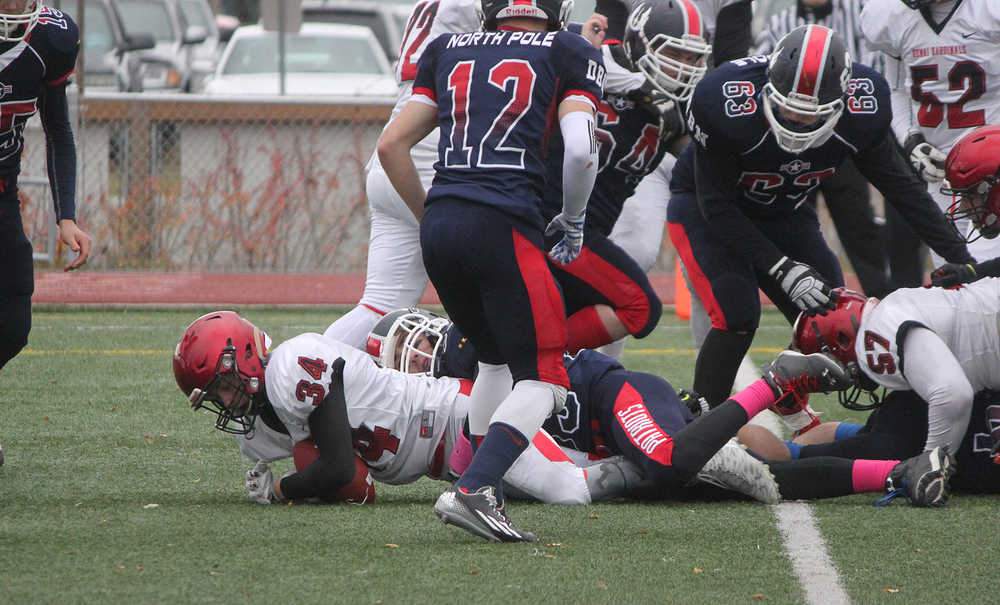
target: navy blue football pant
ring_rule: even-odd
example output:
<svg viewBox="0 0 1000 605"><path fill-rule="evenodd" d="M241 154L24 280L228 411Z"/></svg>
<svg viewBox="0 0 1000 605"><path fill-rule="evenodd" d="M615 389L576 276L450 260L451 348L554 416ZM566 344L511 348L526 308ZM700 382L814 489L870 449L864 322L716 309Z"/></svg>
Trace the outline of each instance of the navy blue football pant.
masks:
<svg viewBox="0 0 1000 605"><path fill-rule="evenodd" d="M662 313L662 303L650 283L646 274L626 252L598 231L587 230L584 237L584 246L579 257L565 266L550 262L552 273L561 286L566 307L566 314L570 316L584 308L596 305L606 305L615 310L615 314L632 336L639 338L645 337L656 327ZM546 238L545 249L549 249L560 241L562 234L558 233Z"/></svg>
<svg viewBox="0 0 1000 605"><path fill-rule="evenodd" d="M509 365L514 381L537 380L569 388L569 380L561 359L567 340L567 327L563 301L558 285L550 272L542 240L541 230L491 206L450 199L437 199L428 206L421 222L421 246L425 268L450 318L475 347L482 362Z"/></svg>
<svg viewBox="0 0 1000 605"><path fill-rule="evenodd" d="M696 194L692 192L673 192L668 207L668 226L671 239L682 260L694 287L709 315L713 328L730 331L754 332L759 324L760 310L759 287L792 323L799 311L774 279L763 272L758 272L749 259L734 256L714 234L698 207ZM838 259L824 240L815 208L805 203L792 213L769 220L751 219L756 228L784 254L793 260L809 264L823 276L831 288L844 285L843 275Z"/></svg>
<svg viewBox="0 0 1000 605"><path fill-rule="evenodd" d="M855 459L872 459L903 460L921 453L926 442L928 415L927 404L912 391L894 391L889 393L884 402L871 413L864 427L854 436L830 443L802 446L798 459L828 456ZM993 464L989 453L992 447L991 428L1000 427L1000 391L981 391L976 396L969 425L958 452L954 452L958 469L951 481L952 490L973 493L1000 493L1000 465Z"/></svg>
<svg viewBox="0 0 1000 605"><path fill-rule="evenodd" d="M596 445L602 445L612 453L620 454L639 466L647 480L654 482L658 488L679 488L687 485L708 461L748 420L746 413L737 403L731 402L697 418L679 399L673 387L664 379L650 374L617 369L604 375L590 390L590 396L599 408L590 412L597 417L599 429L594 435Z"/></svg>
<svg viewBox="0 0 1000 605"><path fill-rule="evenodd" d="M0 268L0 369L26 346L31 326L31 297L33 293L33 270L32 247L24 232L16 191L13 196L7 195L0 198Z"/></svg>

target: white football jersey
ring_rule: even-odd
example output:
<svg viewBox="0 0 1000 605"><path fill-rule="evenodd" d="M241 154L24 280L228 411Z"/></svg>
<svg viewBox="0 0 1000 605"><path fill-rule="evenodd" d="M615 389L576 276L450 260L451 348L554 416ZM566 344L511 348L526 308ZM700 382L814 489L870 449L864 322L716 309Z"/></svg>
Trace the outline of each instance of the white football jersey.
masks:
<svg viewBox="0 0 1000 605"><path fill-rule="evenodd" d="M974 391L1000 389L1000 278L985 278L957 289L915 288L896 290L863 315L855 344L855 352L862 371L879 385L896 390L911 390L905 374L905 355L901 358L898 348L907 326L924 327L934 332L948 347L958 361Z"/></svg>
<svg viewBox="0 0 1000 605"><path fill-rule="evenodd" d="M404 33L399 58L395 66L395 76L400 85L396 103L392 110L389 122L398 114L411 97L413 81L416 75L419 58L430 42L443 33L478 31L481 26L476 10L479 0L420 0L413 8ZM438 159L438 149L439 131L436 129L411 149L411 154L425 187L429 187L434 172L433 165ZM373 154L369 166L379 166L377 154Z"/></svg>
<svg viewBox="0 0 1000 605"><path fill-rule="evenodd" d="M305 333L282 343L272 352L266 369L265 382L268 399L295 443L311 436L307 418L327 394L334 361L344 358L344 392L354 448L365 461L377 481L393 484L409 483L425 475L435 478L446 478L448 470L447 463L467 412L468 398L459 393L464 390L462 381L438 379L379 368L370 356L350 346L313 333Z"/></svg>
<svg viewBox="0 0 1000 605"><path fill-rule="evenodd" d="M909 107L892 106L895 113L909 112L909 123L896 121L906 117L902 114L893 120L901 143L909 133L921 132L929 143L946 152L970 129L986 124L1000 123L1000 2L993 0L967 0L957 3L952 13L940 27L927 21L920 11L911 9L898 0L867 0L862 11L862 30L870 47L900 61L899 81L893 86L909 92Z"/></svg>

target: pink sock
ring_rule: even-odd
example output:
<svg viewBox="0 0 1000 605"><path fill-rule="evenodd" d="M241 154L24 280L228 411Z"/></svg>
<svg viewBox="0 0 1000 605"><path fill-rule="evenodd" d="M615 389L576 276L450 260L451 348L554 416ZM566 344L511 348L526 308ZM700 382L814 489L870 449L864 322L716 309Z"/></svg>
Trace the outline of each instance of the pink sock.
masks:
<svg viewBox="0 0 1000 605"><path fill-rule="evenodd" d="M746 411L748 418L753 418L756 414L774 404L775 398L771 388L763 379L759 379L738 393L734 394L731 399L737 402Z"/></svg>
<svg viewBox="0 0 1000 605"><path fill-rule="evenodd" d="M470 464L474 454L470 440L464 434L459 432L456 442L449 460L449 466L454 473L460 476L463 474Z"/></svg>
<svg viewBox="0 0 1000 605"><path fill-rule="evenodd" d="M855 460L852 469L852 480L854 493L880 492L885 490L885 482L889 472L900 462L896 460Z"/></svg>

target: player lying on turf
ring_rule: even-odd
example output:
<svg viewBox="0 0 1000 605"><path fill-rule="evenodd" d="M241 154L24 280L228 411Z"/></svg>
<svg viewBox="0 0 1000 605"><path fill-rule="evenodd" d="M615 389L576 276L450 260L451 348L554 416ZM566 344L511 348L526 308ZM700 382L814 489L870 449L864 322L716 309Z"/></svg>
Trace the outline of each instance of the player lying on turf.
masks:
<svg viewBox="0 0 1000 605"><path fill-rule="evenodd" d="M375 497L369 475L388 483L405 483L423 476L452 478L444 462L453 456L465 413L455 413L455 404L461 402L461 382L379 369L366 354L316 334L302 334L267 353L267 335L233 312L215 312L199 318L186 331L173 356L177 382L196 408L206 408L217 415L216 427L239 436L241 450L260 461L286 457L294 452L299 472L274 480L263 461L248 473L247 486L251 499L260 502L316 497L362 502ZM645 437L661 435L671 447L648 443L669 452L674 467L669 473L682 486L697 475L703 465L751 415L775 402L777 392L794 385L803 391L837 387L844 377L841 369L826 357L783 354L772 366L768 379L737 395L722 408L692 423L672 438L650 423ZM845 480L814 485L807 480L811 469L825 468L824 461L775 463L772 467L782 485L782 495L787 498L818 497L881 489L888 473L929 465L933 458L946 464L928 476L947 479L947 459L934 454L897 466L895 462L837 461L833 472ZM738 483L740 468L722 466L718 477L733 476ZM686 445L684 435L702 435L703 441ZM595 475L617 479L600 464ZM642 401L631 407L641 420ZM750 486L766 495L766 483ZM602 489L594 480L587 489Z"/></svg>
<svg viewBox="0 0 1000 605"><path fill-rule="evenodd" d="M807 458L818 456L877 459L907 457L945 445L955 452L959 469L953 478L955 490L977 493L1000 493L1000 465L992 463L1000 449L1000 378L1000 279L986 278L956 289L922 288L898 290L879 301L842 288L835 310L825 316L801 317L796 323L793 346L805 353L827 351L850 368L859 388L846 392L841 402L854 410L877 406L864 426L826 423L803 436L813 435L809 444L784 444L750 426L741 430L740 439L767 459ZM859 395L871 392L873 403L865 407L858 404ZM874 397L874 391L880 386L890 390L886 397Z"/></svg>

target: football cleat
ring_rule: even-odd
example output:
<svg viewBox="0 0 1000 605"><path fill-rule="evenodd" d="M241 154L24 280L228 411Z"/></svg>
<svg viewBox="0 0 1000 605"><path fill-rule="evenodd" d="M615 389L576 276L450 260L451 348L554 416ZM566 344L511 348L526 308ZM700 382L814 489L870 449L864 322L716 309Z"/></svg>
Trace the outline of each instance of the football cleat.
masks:
<svg viewBox="0 0 1000 605"><path fill-rule="evenodd" d="M833 358L823 353L804 354L789 350L781 352L773 361L762 369L763 378L772 389L778 406L787 408L804 407L808 401L808 394L818 392L827 392L844 390L852 386L853 382L845 368ZM788 395L792 395L794 399L788 399Z"/></svg>
<svg viewBox="0 0 1000 605"><path fill-rule="evenodd" d="M886 480L886 490L890 493L875 504L880 505L888 504L892 499L903 494L912 505L920 507L939 507L946 504L949 493L949 479L955 473L956 465L947 446L939 446L930 451L922 453L899 463L891 470Z"/></svg>
<svg viewBox="0 0 1000 605"><path fill-rule="evenodd" d="M746 495L766 504L777 504L781 498L777 483L768 466L748 453L741 445L732 440L723 445L696 475L697 480Z"/></svg>
<svg viewBox="0 0 1000 605"><path fill-rule="evenodd" d="M487 540L505 542L536 542L535 535L517 528L498 504L494 487L488 485L468 493L454 486L445 491L438 499L434 507L436 514L443 523L455 525Z"/></svg>

